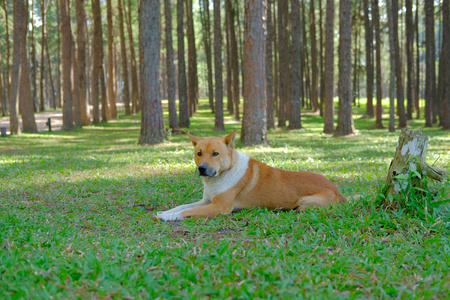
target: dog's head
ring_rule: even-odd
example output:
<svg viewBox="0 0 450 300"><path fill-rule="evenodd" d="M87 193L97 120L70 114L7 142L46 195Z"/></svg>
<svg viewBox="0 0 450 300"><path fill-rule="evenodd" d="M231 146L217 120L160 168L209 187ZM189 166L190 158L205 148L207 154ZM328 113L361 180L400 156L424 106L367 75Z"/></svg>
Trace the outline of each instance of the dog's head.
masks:
<svg viewBox="0 0 450 300"><path fill-rule="evenodd" d="M199 174L200 176L211 177L216 177L221 175L226 170L230 169L232 162L232 156L234 149L234 142L237 130L237 129L230 134L223 138L218 137L201 139L188 133L188 135L192 142L195 148L195 162L198 168Z"/></svg>

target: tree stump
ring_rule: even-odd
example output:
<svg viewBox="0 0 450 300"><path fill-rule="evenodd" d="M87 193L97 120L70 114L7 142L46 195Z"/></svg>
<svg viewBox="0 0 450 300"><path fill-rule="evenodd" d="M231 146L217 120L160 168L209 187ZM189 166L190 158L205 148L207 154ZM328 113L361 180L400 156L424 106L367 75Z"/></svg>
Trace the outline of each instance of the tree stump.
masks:
<svg viewBox="0 0 450 300"><path fill-rule="evenodd" d="M445 171L437 169L426 163L426 154L428 139L429 138L420 132L421 131L416 132L407 129L403 129L399 137L395 155L391 162L386 181L385 196L385 202L391 199L395 199L395 195L400 195L402 191L409 185L408 181L398 179L399 175L403 175L409 178L411 172L417 172L422 175L425 175L429 178L440 181L444 179L445 175ZM415 178L410 180L412 186L420 187L421 183L420 178Z"/></svg>

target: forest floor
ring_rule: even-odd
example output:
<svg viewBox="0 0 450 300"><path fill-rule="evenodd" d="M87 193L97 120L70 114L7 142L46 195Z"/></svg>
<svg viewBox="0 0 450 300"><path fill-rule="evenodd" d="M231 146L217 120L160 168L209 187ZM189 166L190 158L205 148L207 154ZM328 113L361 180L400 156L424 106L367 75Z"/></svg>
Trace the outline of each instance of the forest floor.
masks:
<svg viewBox="0 0 450 300"><path fill-rule="evenodd" d="M264 209L246 210L217 218L164 223L155 220L154 213L202 198L202 183L196 173L191 142L185 134L169 135L167 142L151 147L139 146L140 116L125 116L122 109L119 119L97 126L87 126L82 129L15 135L0 139L0 298L129 299L297 299L305 298L322 299L364 298L446 299L450 293L450 205L442 205L450 196L450 181L438 182L425 181L423 197L412 196L407 203L414 205L419 201L428 205L391 210L380 207L382 191L390 161L393 157L400 131L371 130L374 120L354 115L358 134L351 138L336 138L322 134L323 125L321 116L306 113L302 115L304 129L292 131L281 128L269 131L270 146L245 147L237 140L239 150L271 166L294 171L311 171L323 174L336 184L347 199L347 203L329 208L312 208L303 213L270 211ZM414 130L420 130L429 137L427 161L437 168L450 171L450 135L436 127L425 129L423 120L413 120L408 125ZM206 101L202 99L199 110L191 120L190 132L199 137L215 136L213 118ZM227 134L240 126L228 113L225 117Z"/></svg>
<svg viewBox="0 0 450 300"><path fill-rule="evenodd" d="M56 110L54 111L48 111L40 113L35 114L35 118L38 132L48 131L48 127L46 123L50 117L51 121L52 130L57 131L61 130L62 126L62 110ZM10 121L9 117L0 117L0 128L7 128L7 134L10 135ZM20 127L22 130L22 120L20 115L19 120Z"/></svg>

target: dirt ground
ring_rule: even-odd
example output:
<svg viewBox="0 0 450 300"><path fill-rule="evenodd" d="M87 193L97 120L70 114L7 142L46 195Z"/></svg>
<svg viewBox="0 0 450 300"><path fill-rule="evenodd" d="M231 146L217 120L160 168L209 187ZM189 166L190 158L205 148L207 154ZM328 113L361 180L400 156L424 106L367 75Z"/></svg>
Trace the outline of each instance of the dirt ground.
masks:
<svg viewBox="0 0 450 300"><path fill-rule="evenodd" d="M61 130L62 126L62 112L60 111L56 111L52 112L47 112L36 114L35 115L36 122L37 126L39 132L46 131L48 131L48 127L46 125L48 118L52 118L51 119L52 130L55 131ZM9 117L1 117L0 120L0 128L7 128L7 133L9 136L10 132L10 122ZM22 120L20 115L19 117L19 121L21 129L22 127Z"/></svg>

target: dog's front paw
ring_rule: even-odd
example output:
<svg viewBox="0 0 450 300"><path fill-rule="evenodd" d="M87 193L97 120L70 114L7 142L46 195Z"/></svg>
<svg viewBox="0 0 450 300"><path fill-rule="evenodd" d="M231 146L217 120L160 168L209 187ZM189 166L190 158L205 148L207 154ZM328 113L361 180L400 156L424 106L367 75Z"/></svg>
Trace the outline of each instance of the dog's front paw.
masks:
<svg viewBox="0 0 450 300"><path fill-rule="evenodd" d="M180 213L169 213L161 212L156 215L156 218L162 221L168 222L173 221L178 221L183 220Z"/></svg>

